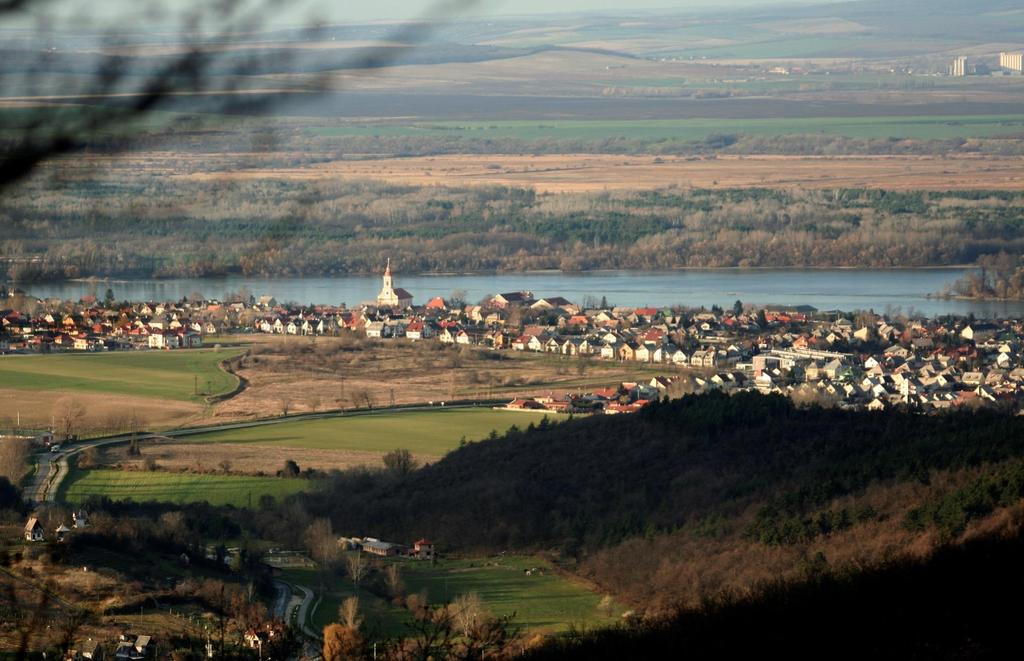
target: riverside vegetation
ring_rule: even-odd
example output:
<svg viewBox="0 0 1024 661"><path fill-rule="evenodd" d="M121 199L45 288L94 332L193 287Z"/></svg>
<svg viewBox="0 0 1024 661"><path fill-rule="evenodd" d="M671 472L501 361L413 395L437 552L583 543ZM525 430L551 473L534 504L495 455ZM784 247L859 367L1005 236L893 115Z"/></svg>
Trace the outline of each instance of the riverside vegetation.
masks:
<svg viewBox="0 0 1024 661"><path fill-rule="evenodd" d="M265 276L334 275L375 272L389 256L407 272L519 271L533 269L665 269L683 267L916 267L973 263L985 255L1024 253L1019 192L896 192L876 190L667 190L584 194L539 194L531 190L493 187L454 189L352 182L198 181L169 183L165 178L121 177L107 180L69 180L57 189L26 185L6 195L2 218L7 230L0 244L0 254L7 259L8 276L18 281L91 276L199 277L235 273Z"/></svg>

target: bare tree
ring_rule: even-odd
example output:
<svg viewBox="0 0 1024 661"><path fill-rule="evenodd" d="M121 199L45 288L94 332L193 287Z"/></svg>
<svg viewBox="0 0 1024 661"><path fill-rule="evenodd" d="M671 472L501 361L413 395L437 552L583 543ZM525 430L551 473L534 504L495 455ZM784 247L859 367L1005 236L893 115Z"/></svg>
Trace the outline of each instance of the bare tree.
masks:
<svg viewBox="0 0 1024 661"><path fill-rule="evenodd" d="M356 630L360 627L362 620L359 614L359 597L349 597L344 600L339 608L339 619L344 626L352 630Z"/></svg>
<svg viewBox="0 0 1024 661"><path fill-rule="evenodd" d="M0 439L0 477L5 477L13 484L17 485L25 475L29 453L28 441L18 438Z"/></svg>
<svg viewBox="0 0 1024 661"><path fill-rule="evenodd" d="M313 521L306 530L304 536L304 541L313 559L325 568L337 561L339 551L330 520L325 518L321 518Z"/></svg>
<svg viewBox="0 0 1024 661"><path fill-rule="evenodd" d="M355 588L358 594L359 587L369 568L368 564L365 560L361 551L350 553L345 556L346 568Z"/></svg>
<svg viewBox="0 0 1024 661"><path fill-rule="evenodd" d="M397 477L404 477L418 468L418 463L408 449L396 449L384 455L383 460L385 468L392 474Z"/></svg>
<svg viewBox="0 0 1024 661"><path fill-rule="evenodd" d="M463 636L468 637L478 624L490 616L478 593L470 592L458 596L448 606L452 621L459 633Z"/></svg>
<svg viewBox="0 0 1024 661"><path fill-rule="evenodd" d="M389 593L392 598L400 597L404 590L404 586L401 577L400 570L398 564L389 564L385 572L385 578Z"/></svg>
<svg viewBox="0 0 1024 661"><path fill-rule="evenodd" d="M86 411L84 405L78 400L72 397L64 397L56 402L53 413L55 426L55 433L65 441L81 432Z"/></svg>

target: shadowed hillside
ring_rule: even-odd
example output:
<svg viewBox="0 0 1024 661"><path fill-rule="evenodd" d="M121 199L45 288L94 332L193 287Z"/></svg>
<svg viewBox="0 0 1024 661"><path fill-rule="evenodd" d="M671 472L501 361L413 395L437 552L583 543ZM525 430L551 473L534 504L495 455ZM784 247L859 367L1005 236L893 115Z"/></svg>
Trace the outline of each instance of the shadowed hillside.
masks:
<svg viewBox="0 0 1024 661"><path fill-rule="evenodd" d="M669 658L684 654L685 658L752 658L779 654L790 659L867 659L871 658L946 659L1010 658L1017 648L1017 596L1023 586L1019 563L1024 544L1018 528L1011 537L976 540L961 547L943 549L926 560L900 561L858 572L820 575L803 582L771 585L755 598L711 601L700 608L684 610L662 622L585 633L576 638L556 639L525 657L529 659L584 659Z"/></svg>

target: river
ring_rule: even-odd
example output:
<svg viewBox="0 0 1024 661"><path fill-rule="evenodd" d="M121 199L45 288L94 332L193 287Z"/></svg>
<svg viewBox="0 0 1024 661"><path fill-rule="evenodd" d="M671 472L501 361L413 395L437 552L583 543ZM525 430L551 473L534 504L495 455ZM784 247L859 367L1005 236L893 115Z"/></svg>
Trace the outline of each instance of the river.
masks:
<svg viewBox="0 0 1024 661"><path fill-rule="evenodd" d="M613 306L730 306L737 300L755 304L810 305L822 310L872 310L876 312L975 315L979 317L1024 317L1024 302L946 300L930 297L966 273L965 269L941 268L906 270L697 270L649 272L607 271L584 273L551 272L455 275L395 275L395 285L410 291L419 305L436 296L448 297L456 290L464 290L466 301L475 302L496 293L529 289L537 296L562 296L581 305L586 297L605 298ZM141 300L177 300L196 292L212 299L246 288L257 296L268 294L283 302L356 305L374 299L381 286L380 276L265 278L230 276L221 278L70 281L31 284L21 286L35 296L76 299L88 293L102 297L109 286L118 299Z"/></svg>

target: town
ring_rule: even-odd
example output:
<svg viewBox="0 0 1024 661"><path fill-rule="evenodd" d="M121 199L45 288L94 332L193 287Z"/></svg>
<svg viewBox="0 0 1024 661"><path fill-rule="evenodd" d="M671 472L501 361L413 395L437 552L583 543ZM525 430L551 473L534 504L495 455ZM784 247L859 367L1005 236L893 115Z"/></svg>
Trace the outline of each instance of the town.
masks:
<svg viewBox="0 0 1024 661"><path fill-rule="evenodd" d="M931 412L964 406L1019 411L1024 391L1023 324L1017 320L935 319L890 317L869 312L823 312L809 306L751 306L738 301L729 309L625 308L599 303L583 306L559 296L539 297L528 291L498 293L474 305L438 297L414 306L412 294L396 286L389 262L377 300L354 307L283 305L270 296L249 296L244 300L184 300L176 302L117 302L110 291L103 301L88 296L77 302L33 299L21 290L2 291L0 350L5 353L191 349L243 333L311 337L351 333L379 342L425 342L485 348L489 350L554 354L567 359L613 361L665 368L663 375L594 392L548 392L514 399L507 408L573 413L628 412L656 398L717 390L729 392L749 390L787 395L799 402L874 410L900 406Z"/></svg>

